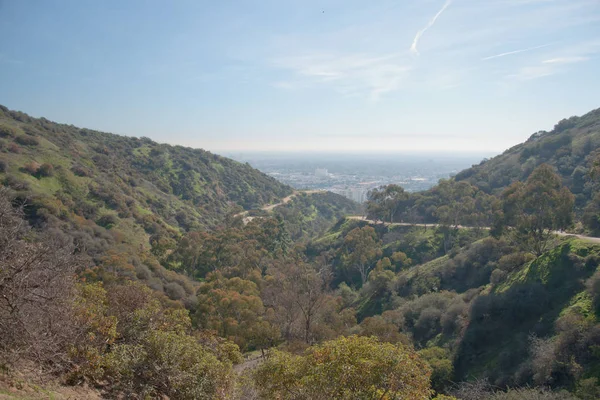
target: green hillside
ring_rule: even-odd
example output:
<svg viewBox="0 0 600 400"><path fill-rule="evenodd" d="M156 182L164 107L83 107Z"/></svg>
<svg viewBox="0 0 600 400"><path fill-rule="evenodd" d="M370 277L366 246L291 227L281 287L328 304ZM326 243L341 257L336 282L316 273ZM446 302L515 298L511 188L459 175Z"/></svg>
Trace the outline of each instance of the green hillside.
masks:
<svg viewBox="0 0 600 400"><path fill-rule="evenodd" d="M576 196L578 208L582 208L591 200L598 189L598 185L594 183L589 174L594 161L600 154L600 108L579 117L576 116L561 120L551 131L541 131L534 134L525 142L510 148L500 155L463 171L456 175L456 181L466 181L473 184L488 193L497 193L517 180L526 180L533 170L542 163L546 163L556 168L564 183Z"/></svg>
<svg viewBox="0 0 600 400"><path fill-rule="evenodd" d="M324 233L346 215L354 215L360 212L360 205L353 201L340 195L330 192L318 192L320 193L304 194L297 195L288 203L280 207L275 208L274 212L285 220L293 240L310 239L318 236Z"/></svg>
<svg viewBox="0 0 600 400"><path fill-rule="evenodd" d="M501 198L507 188L516 183L526 181L535 169L545 164L558 174L558 179L574 196L574 223L568 229L600 236L600 182L597 178L600 174L600 108L580 117L573 117L560 121L551 132L540 131L534 134L525 142L509 149L500 155L464 170L451 178L442 180L429 190L407 194L398 185L391 185L374 191L366 206L368 216L372 219L424 223L439 223L450 226L459 224L471 226L490 227L497 221Z"/></svg>
<svg viewBox="0 0 600 400"><path fill-rule="evenodd" d="M522 394L590 399L600 394L600 248L592 239L555 236L554 231L572 227L573 197L562 183L572 186L574 172L583 168L584 191L577 192L579 215L600 215L592 209L597 191L593 170L598 126L568 119L550 133L544 133L423 193L406 194L398 185L381 189L366 208L377 219L427 222L415 225L375 223L343 216L363 212L359 205L333 193L296 192L246 165L203 151L61 125L2 108L0 116L0 311L0 334L0 368L19 372L19 360L29 360L55 379L76 385L88 382L105 398L122 398L142 394L147 398L284 398L291 384L313 398L325 382L335 391L344 388L345 371L333 380L329 372L365 363L380 369L407 365L388 358L392 354L415 361L422 378L418 398L451 394L462 400L517 398ZM375 373L346 398L386 398L385 372ZM503 181L485 172L496 168ZM544 164L531 173L527 163Z"/></svg>
<svg viewBox="0 0 600 400"><path fill-rule="evenodd" d="M223 222L227 215L239 210L256 208L274 202L291 193L291 188L246 165L202 150L156 143L148 138L127 137L90 130L30 117L25 114L0 107L0 180L27 201L27 215L34 225L48 225L58 227L83 241L86 236L104 236L109 245L122 237L133 245L146 248L151 244L158 246L170 241L182 232L213 227ZM94 239L84 244L93 253L98 244Z"/></svg>

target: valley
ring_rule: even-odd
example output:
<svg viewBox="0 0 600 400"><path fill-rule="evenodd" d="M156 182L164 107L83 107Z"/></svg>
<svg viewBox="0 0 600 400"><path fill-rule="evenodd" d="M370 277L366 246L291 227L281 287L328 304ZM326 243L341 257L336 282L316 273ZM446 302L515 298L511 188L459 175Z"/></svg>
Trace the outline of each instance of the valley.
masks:
<svg viewBox="0 0 600 400"><path fill-rule="evenodd" d="M573 119L496 157L442 180L426 191L410 192L395 183L374 188L364 206L328 191L294 189L250 167L205 151L88 130L36 118L2 107L0 117L0 288L4 300L0 305L1 363L10 372L1 384L14 393L17 375L32 387L45 379L59 386L87 384L94 396L111 399L143 393L146 397L256 399L349 398L382 398L508 399L540 392L547 398L586 399L597 394L599 294L600 238L597 231L599 187L597 177L600 122L598 111ZM356 375L336 375L327 368L355 371ZM381 371L363 376L364 362ZM347 387L346 376L369 383ZM391 373L402 387L381 379ZM21 360L37 365L36 370L28 369ZM415 374L397 365L410 365Z"/></svg>

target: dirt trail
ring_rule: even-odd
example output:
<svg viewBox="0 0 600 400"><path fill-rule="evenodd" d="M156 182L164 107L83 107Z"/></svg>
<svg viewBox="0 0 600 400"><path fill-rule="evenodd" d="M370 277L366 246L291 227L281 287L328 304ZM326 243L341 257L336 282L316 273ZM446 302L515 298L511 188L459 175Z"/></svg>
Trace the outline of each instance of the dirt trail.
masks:
<svg viewBox="0 0 600 400"><path fill-rule="evenodd" d="M295 191L290 195L284 198L281 202L269 205L264 206L259 210L266 211L271 211L275 208L279 206L283 205L291 201L295 197L299 194L303 193L305 194L324 193L324 190L308 190L304 191ZM249 211L245 211L234 215L234 217L245 216L249 213ZM248 217L251 218L253 217Z"/></svg>
<svg viewBox="0 0 600 400"><path fill-rule="evenodd" d="M364 221L370 224L383 224L386 226L408 226L431 227L437 227L442 226L439 224L428 224L406 223L398 223L380 222L366 219L366 217L362 216L346 216L347 219ZM565 232L557 231L552 232L559 236L565 237L572 236L588 242L596 244L600 244L600 238L596 237L591 237L583 235L573 234ZM456 228L467 229L477 229L490 230L490 227L477 227L457 225Z"/></svg>

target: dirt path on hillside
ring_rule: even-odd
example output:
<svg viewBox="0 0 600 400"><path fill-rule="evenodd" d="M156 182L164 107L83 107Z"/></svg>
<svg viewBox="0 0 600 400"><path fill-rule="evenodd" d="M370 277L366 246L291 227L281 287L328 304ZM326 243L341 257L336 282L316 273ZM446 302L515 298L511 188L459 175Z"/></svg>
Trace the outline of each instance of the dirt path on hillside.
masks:
<svg viewBox="0 0 600 400"><path fill-rule="evenodd" d="M275 208L285 204L291 201L295 197L300 194L307 194L324 193L324 190L307 190L305 191L295 191L290 195L284 198L281 202L264 206L259 210L266 211L271 211ZM250 210L233 215L236 217L243 217L248 214Z"/></svg>
<svg viewBox="0 0 600 400"><path fill-rule="evenodd" d="M382 224L386 226L401 226L424 227L433 227L433 228L441 226L440 224L429 224L407 223L393 223L376 221L367 219L363 216L346 216L347 219L363 221L374 225L378 224ZM558 236L566 237L572 236L585 241L596 244L600 244L600 238L596 237L591 237L583 235L573 234L565 232L557 231L552 232ZM477 229L490 230L490 227L477 227L457 225L456 228L463 229Z"/></svg>

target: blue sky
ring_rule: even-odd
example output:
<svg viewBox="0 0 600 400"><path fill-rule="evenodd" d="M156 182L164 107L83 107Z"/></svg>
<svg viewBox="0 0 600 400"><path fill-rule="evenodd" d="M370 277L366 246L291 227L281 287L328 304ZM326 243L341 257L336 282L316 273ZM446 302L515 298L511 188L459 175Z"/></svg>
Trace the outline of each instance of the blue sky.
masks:
<svg viewBox="0 0 600 400"><path fill-rule="evenodd" d="M0 104L53 120L121 134L150 137L158 141L222 151L278 150L367 151L447 151L498 152L522 141L537 130L550 129L559 119L600 107L600 0L402 0L388 1L340 0L182 1L0 0Z"/></svg>

